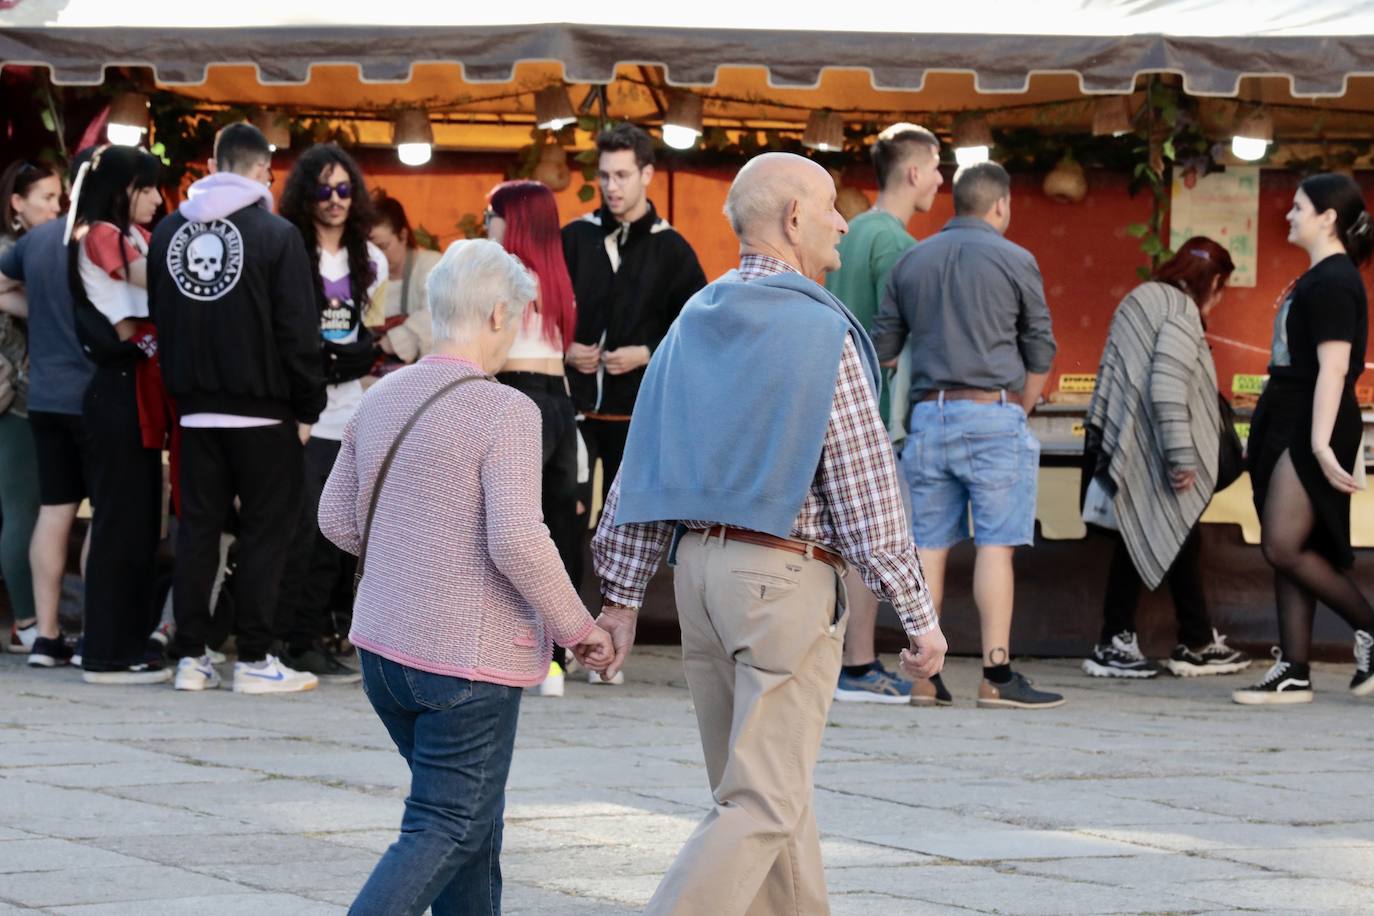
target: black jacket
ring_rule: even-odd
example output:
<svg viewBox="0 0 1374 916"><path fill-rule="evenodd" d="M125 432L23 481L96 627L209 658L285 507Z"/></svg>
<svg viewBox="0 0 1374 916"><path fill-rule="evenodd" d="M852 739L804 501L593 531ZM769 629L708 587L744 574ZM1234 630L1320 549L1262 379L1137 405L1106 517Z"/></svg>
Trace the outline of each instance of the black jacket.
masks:
<svg viewBox="0 0 1374 916"><path fill-rule="evenodd" d="M620 223L604 207L569 224L562 231L563 247L577 302L576 342L601 345L604 353L624 346L645 345L654 351L688 299L707 283L695 253L685 239L657 214L651 203L645 216L631 224L618 242ZM644 368L620 376L580 373L569 367L568 379L578 410L630 415L644 374ZM613 265L611 251L618 255L618 268Z"/></svg>
<svg viewBox="0 0 1374 916"><path fill-rule="evenodd" d="M148 261L150 314L157 325L161 365L167 390L177 401L180 415L209 412L314 423L326 404L319 343L319 319L311 264L300 235L291 223L254 204L207 223L191 223L177 211L165 218L154 232Z"/></svg>

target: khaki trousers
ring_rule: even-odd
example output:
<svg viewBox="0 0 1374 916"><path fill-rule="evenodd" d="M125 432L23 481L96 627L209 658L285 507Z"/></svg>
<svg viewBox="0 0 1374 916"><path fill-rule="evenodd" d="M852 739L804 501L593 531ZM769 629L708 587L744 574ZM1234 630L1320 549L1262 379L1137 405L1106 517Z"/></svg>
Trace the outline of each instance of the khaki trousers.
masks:
<svg viewBox="0 0 1374 916"><path fill-rule="evenodd" d="M842 580L827 563L774 549L687 533L678 547L675 583L686 677L696 710L707 769L715 805L683 847L646 909L653 916L829 916L829 908L812 801L814 770L839 671L845 623Z"/></svg>

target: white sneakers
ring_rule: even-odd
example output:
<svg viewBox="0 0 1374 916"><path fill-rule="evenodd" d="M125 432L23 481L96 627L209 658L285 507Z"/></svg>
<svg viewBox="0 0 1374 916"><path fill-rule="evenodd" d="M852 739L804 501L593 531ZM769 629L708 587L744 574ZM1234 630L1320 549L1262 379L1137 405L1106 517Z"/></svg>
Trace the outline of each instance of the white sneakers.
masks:
<svg viewBox="0 0 1374 916"><path fill-rule="evenodd" d="M311 673L294 670L281 662L279 658L269 654L263 661L250 663L239 661L234 664L233 692L251 694L288 693L313 690L319 685L318 677Z"/></svg>
<svg viewBox="0 0 1374 916"><path fill-rule="evenodd" d="M232 689L235 693L254 694L287 693L314 690L318 685L318 678L314 674L294 670L286 666L276 656L268 655L264 661L250 663L235 662ZM199 691L221 687L222 681L208 653L198 658L183 657L177 664L174 686L176 690Z"/></svg>
<svg viewBox="0 0 1374 916"><path fill-rule="evenodd" d="M599 673L593 670L588 670L588 683L592 685L607 686L622 686L625 682L624 670L618 671L614 677L608 681L603 679Z"/></svg>
<svg viewBox="0 0 1374 916"><path fill-rule="evenodd" d="M565 676L564 669L555 661L551 661L548 673L545 679L538 687L539 696L560 697L565 695Z"/></svg>
<svg viewBox="0 0 1374 916"><path fill-rule="evenodd" d="M177 690L198 691L219 688L221 684L221 678L207 655L199 658L183 657L178 661L173 687Z"/></svg>

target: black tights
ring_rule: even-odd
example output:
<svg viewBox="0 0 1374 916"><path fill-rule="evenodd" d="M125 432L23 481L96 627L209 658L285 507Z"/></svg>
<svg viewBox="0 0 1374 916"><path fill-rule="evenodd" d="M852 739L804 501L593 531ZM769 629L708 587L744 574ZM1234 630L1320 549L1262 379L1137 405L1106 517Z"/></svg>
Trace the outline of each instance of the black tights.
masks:
<svg viewBox="0 0 1374 916"><path fill-rule="evenodd" d="M1374 632L1374 610L1350 577L1308 545L1316 523L1313 506L1293 466L1289 452L1284 452L1273 471L1265 499L1261 547L1265 558L1275 570L1275 592L1280 628L1280 643L1286 661L1302 664L1308 663L1315 608L1318 600L1330 607L1354 629Z"/></svg>

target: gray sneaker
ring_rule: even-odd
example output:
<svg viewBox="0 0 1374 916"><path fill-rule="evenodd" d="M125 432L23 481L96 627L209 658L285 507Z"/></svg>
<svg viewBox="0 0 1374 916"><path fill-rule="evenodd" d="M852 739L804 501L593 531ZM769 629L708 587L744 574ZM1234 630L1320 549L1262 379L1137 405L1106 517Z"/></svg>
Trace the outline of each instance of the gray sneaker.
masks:
<svg viewBox="0 0 1374 916"><path fill-rule="evenodd" d="M1061 706L1066 701L1062 695L1034 689L1024 675L1013 673L1010 681L998 684L983 678L980 686L977 704L978 708L1012 708L1043 709Z"/></svg>

